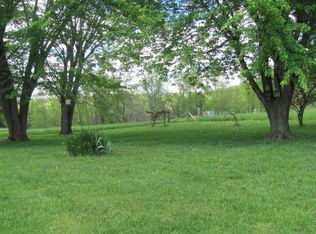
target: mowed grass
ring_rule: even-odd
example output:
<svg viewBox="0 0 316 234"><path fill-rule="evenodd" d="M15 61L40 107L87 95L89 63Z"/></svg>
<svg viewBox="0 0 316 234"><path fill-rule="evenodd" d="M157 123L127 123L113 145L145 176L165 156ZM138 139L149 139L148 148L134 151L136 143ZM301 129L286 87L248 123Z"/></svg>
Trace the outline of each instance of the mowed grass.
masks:
<svg viewBox="0 0 316 234"><path fill-rule="evenodd" d="M265 119L251 120L243 120L240 127L233 127L231 121L182 122L151 128L146 125L115 125L99 127L113 142L113 151L110 155L102 157L67 157L63 143L66 138L57 135L57 129L37 130L30 130L31 141L22 143L10 143L5 140L6 132L0 132L0 233L198 233L316 233L316 121L312 120L314 115L309 113L310 117L305 128L299 128L294 118L292 128L297 138L292 141L276 142L265 139L268 133L268 123Z"/></svg>

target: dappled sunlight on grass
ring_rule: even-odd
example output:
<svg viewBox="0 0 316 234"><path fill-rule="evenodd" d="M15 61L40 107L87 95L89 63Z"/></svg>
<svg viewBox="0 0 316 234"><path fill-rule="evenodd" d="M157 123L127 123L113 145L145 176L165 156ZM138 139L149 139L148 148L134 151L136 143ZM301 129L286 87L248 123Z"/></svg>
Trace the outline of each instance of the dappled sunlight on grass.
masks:
<svg viewBox="0 0 316 234"><path fill-rule="evenodd" d="M203 232L256 233L313 232L316 228L313 221L316 214L315 192L316 162L316 121L307 121L308 127L300 128L293 121L293 130L297 138L291 141L277 142L265 139L268 133L268 121L241 121L241 127L234 127L231 121L222 121L181 122L152 128L147 125L136 125L111 127L103 126L96 128L108 136L113 143L113 151L110 155L101 157L70 157L65 154L64 137L58 136L56 129L30 131L31 141L16 143L5 142L5 133L1 132L0 153L0 207L0 229L4 232L40 232L44 230L51 232L105 232L152 233L164 233L177 232L182 233Z"/></svg>

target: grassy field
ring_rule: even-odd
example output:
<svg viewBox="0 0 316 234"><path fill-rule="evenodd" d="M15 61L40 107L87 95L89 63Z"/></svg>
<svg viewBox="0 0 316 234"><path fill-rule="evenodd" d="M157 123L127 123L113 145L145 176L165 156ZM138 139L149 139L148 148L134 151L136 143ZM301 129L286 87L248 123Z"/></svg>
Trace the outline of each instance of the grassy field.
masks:
<svg viewBox="0 0 316 234"><path fill-rule="evenodd" d="M66 156L64 144L65 138L57 135L57 129L30 130L31 141L22 143L10 143L5 140L6 132L0 130L0 233L198 233L316 233L316 120L315 111L308 111L307 116L306 127L299 129L293 116L293 130L296 136L295 141L273 142L265 138L268 133L268 124L264 114L256 114L261 117L246 116L239 127L233 127L231 121L217 121L213 119L196 122L183 122L151 128L144 124L132 125L112 125L99 127L112 141L114 150L110 155L102 157L75 158Z"/></svg>

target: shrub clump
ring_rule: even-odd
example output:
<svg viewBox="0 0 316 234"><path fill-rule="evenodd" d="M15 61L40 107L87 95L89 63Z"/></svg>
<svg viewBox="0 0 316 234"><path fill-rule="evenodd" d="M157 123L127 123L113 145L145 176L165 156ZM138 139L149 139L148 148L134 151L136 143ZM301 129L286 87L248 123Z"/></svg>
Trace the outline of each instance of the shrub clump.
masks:
<svg viewBox="0 0 316 234"><path fill-rule="evenodd" d="M107 140L105 136L99 133L94 132L90 131L84 131L77 135L70 136L66 142L66 147L69 154L73 156L79 156L100 155L109 153L111 150L111 144L109 140Z"/></svg>

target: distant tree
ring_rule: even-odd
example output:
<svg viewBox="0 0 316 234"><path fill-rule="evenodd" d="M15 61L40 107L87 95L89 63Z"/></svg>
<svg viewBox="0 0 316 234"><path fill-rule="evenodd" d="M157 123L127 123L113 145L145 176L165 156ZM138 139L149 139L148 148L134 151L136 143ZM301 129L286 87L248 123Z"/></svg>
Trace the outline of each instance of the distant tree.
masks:
<svg viewBox="0 0 316 234"><path fill-rule="evenodd" d="M299 126L304 126L304 115L306 107L309 105L313 104L316 100L316 80L314 81L309 82L307 89L302 88L298 85L295 90L294 93L292 102L292 106L295 111L296 111L298 119Z"/></svg>
<svg viewBox="0 0 316 234"><path fill-rule="evenodd" d="M58 127L59 125L60 119L58 118L59 116L60 110L57 99L53 97L46 97L42 96L44 97L32 97L32 100L30 104L30 111L28 125L32 128L39 128Z"/></svg>
<svg viewBox="0 0 316 234"><path fill-rule="evenodd" d="M148 101L148 105L150 109L150 112L155 112L159 111L164 108L163 95L165 93L164 86L164 82L160 76L154 73L149 74L145 75L142 81L142 86L146 94Z"/></svg>
<svg viewBox="0 0 316 234"><path fill-rule="evenodd" d="M126 107L125 92L126 87L122 85L122 81L120 77L113 76L109 77L101 73L95 74L90 73L85 75L85 79L83 81L83 90L86 92L91 94L93 99L93 103L95 107L95 118L97 123L105 124L105 118L115 118L119 116L120 121L125 122L126 117L125 114ZM122 111L119 109L122 103ZM115 113L110 113L112 111Z"/></svg>

